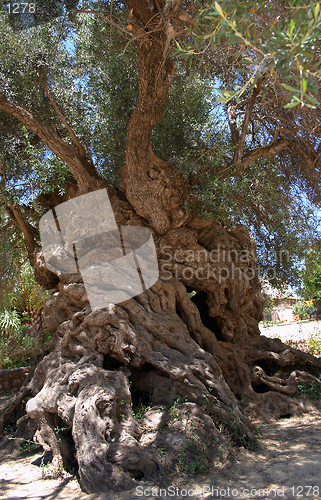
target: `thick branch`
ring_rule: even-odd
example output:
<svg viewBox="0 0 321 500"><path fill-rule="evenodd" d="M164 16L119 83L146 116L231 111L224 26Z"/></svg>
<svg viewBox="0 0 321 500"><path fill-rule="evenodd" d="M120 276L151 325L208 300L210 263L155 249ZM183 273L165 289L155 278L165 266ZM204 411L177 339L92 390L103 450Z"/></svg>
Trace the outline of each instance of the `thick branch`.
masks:
<svg viewBox="0 0 321 500"><path fill-rule="evenodd" d="M36 242L34 236L35 232L31 225L26 221L25 221L20 208L17 203L11 203L4 199L1 203L12 222L16 227L19 230L23 233L25 239L25 243L28 250L32 252L39 246ZM0 161L0 173L1 177L0 182L0 188L5 189L6 180L5 171L5 163L2 158Z"/></svg>
<svg viewBox="0 0 321 500"><path fill-rule="evenodd" d="M284 139L278 139L280 140L273 141L268 145L263 147L259 147L245 154L243 158L239 162L236 170L233 171L233 176L242 175L248 166L254 161L259 158L266 157L273 157L288 146L289 141Z"/></svg>
<svg viewBox="0 0 321 500"><path fill-rule="evenodd" d="M145 25L147 25L151 20L154 16L155 14L150 7L150 3L146 0L138 0L140 1L132 0L125 0L125 3L129 11L132 11L136 18L140 21Z"/></svg>
<svg viewBox="0 0 321 500"><path fill-rule="evenodd" d="M35 230L24 218L20 208L17 203L9 203L4 201L0 203L3 205L5 211L8 215L11 221L11 223L6 225L7 229L12 224L14 225L17 230L22 232L24 236L25 245L29 252L33 253L36 250L40 250L40 246L38 244L35 239ZM4 228L0 231L3 232Z"/></svg>
<svg viewBox="0 0 321 500"><path fill-rule="evenodd" d="M69 125L66 119L60 110L57 104L53 98L47 86L43 80L40 70L38 68L37 73L37 77L40 83L40 84L57 114L69 133L75 145L78 149L80 156L84 158L86 157L86 153L85 149L79 141L76 135L72 129Z"/></svg>
<svg viewBox="0 0 321 500"><path fill-rule="evenodd" d="M158 10L154 13L145 1L135 3L129 0L125 3L134 17L145 26L145 32L137 41L137 56L139 95L136 107L129 121L126 149L126 164L121 173L121 187L126 193L128 199L139 215L147 219L158 233L163 234L172 227L179 227L186 219L186 212L182 207L186 191L186 182L177 176L174 167L156 157L152 150L151 141L152 130L162 117L164 105L175 69L173 62L169 59L170 46L174 33L170 22L165 23Z"/></svg>
<svg viewBox="0 0 321 500"><path fill-rule="evenodd" d="M257 97L262 89L264 78L262 77L257 83L253 90L252 94L248 102L241 130L241 133L237 148L235 150L233 162L237 164L240 162L243 154L246 134L250 121L254 105Z"/></svg>
<svg viewBox="0 0 321 500"><path fill-rule="evenodd" d="M12 225L17 229L20 230L20 228L17 222L13 213L9 207L3 202L1 202L1 204L4 208L5 211L9 217ZM4 230L5 229L1 230L4 231Z"/></svg>
<svg viewBox="0 0 321 500"><path fill-rule="evenodd" d="M19 206L18 204L11 204L10 207L17 223L24 236L26 247L27 247L29 251L33 251L39 246L35 240L34 235L34 231L33 229L27 221L25 221Z"/></svg>
<svg viewBox="0 0 321 500"><path fill-rule="evenodd" d="M28 257L31 264L35 271L35 275L37 282L47 289L53 288L57 282L57 276L50 271L48 269L44 260L41 247L35 239L36 233L35 229L25 220L20 207L17 202L11 202L5 199L1 203L3 206L11 221L18 231L21 231L24 237L25 246L28 252ZM5 172L3 158L0 162L0 173L1 177L0 182L0 187L5 190Z"/></svg>
<svg viewBox="0 0 321 500"><path fill-rule="evenodd" d="M102 180L98 172L92 163L85 158L81 157L77 148L63 141L59 136L56 131L46 125L42 122L30 112L21 106L8 100L3 94L0 94L0 110L10 114L23 124L30 130L39 136L42 140L60 159L66 163L70 171L77 181L80 193L84 193L102 187ZM103 183L106 187L106 182Z"/></svg>

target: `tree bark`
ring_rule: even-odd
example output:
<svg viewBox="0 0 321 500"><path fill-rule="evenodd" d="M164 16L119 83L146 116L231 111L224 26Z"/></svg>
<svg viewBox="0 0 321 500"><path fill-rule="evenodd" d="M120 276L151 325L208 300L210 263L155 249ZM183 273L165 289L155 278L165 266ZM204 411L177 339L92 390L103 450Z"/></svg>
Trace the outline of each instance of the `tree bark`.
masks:
<svg viewBox="0 0 321 500"><path fill-rule="evenodd" d="M171 30L164 29L164 21L157 12L152 13L145 2L141 2L127 2L137 20L152 32L139 37L137 44L137 69L139 89L139 95L137 105L129 121L126 151L126 163L121 172L121 188L125 191L127 198L139 215L145 218L158 233L163 234L171 228L178 227L184 223L187 218L183 205L188 193L188 186L184 180L170 164L156 157L152 150L151 141L152 130L162 117L164 104L166 100L175 70L174 64L169 57L171 34Z"/></svg>
<svg viewBox="0 0 321 500"><path fill-rule="evenodd" d="M217 223L207 224L195 221L189 225L170 230L164 235L154 234L159 260L160 278L152 287L140 295L125 302L92 312L80 275L60 275L59 286L44 305L44 323L52 334L51 351L39 364L31 380L4 412L6 419L24 396L33 395L26 405L27 416L37 423L34 440L53 453L52 467L59 469L63 464L69 470L77 468L82 488L88 492L126 489L138 485L141 479L157 479L161 470L167 474L176 468L182 452L188 468L193 463L190 451L196 440L199 451L210 466L222 452L228 439L249 447L254 440L253 428L244 404L253 412L280 417L302 410L302 403L293 397L298 383L316 382L321 363L319 359L292 349L278 341L260 335L258 324L263 306L258 279L250 272L255 260L255 244L246 227L240 227L228 230ZM147 225L126 201L119 199L115 207L116 218L121 225ZM137 419L137 395L148 404ZM157 451L165 449L166 460L161 460ZM229 431L229 438L219 432L223 428ZM198 292L191 299L187 292L192 290Z"/></svg>
<svg viewBox="0 0 321 500"><path fill-rule="evenodd" d="M30 130L36 134L60 159L66 163L70 171L76 180L79 188L79 194L83 194L96 189L107 186L107 181L102 179L99 173L90 160L79 151L78 148L67 143L62 140L55 130L49 127L42 122L29 111L21 106L7 99L4 95L0 94L0 110L10 114L26 126Z"/></svg>

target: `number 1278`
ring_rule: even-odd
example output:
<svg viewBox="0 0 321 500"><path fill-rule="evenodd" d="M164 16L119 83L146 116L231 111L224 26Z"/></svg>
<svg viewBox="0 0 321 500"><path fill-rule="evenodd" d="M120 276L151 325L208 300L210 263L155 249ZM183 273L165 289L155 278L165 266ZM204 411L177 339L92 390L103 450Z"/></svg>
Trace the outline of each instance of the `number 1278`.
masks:
<svg viewBox="0 0 321 500"><path fill-rule="evenodd" d="M31 13L31 14L35 13L35 3L29 3L25 2L27 3L10 3L6 4L6 6L8 14L16 14Z"/></svg>

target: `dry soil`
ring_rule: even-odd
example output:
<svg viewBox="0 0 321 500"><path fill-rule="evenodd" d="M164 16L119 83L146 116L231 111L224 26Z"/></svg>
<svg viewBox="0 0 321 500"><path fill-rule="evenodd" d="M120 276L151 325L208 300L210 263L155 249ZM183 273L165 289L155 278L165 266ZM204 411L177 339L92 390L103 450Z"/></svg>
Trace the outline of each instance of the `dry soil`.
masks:
<svg viewBox="0 0 321 500"><path fill-rule="evenodd" d="M76 480L68 477L61 479L44 479L47 470L34 464L42 455L21 456L14 459L7 457L0 465L0 498L8 500L26 499L31 500L92 500L124 500L136 498L149 499L153 498L194 499L216 498L245 499L271 498L296 499L308 498L321 500L321 412L316 409L301 416L261 424L261 434L258 441L258 449L251 452L242 448L234 451L234 460L217 467L205 476L190 479L187 485L169 485L161 490L157 489L157 484L143 482L140 487L129 492L96 494L88 495L82 492Z"/></svg>

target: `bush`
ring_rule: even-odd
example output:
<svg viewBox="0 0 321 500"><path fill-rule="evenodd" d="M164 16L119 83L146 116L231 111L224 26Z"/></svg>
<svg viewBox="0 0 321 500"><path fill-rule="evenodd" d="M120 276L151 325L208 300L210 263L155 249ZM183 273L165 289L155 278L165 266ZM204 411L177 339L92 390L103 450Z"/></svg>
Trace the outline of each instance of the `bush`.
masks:
<svg viewBox="0 0 321 500"><path fill-rule="evenodd" d="M5 308L4 310L0 312L0 335L8 337L14 334L14 332L19 330L21 327L21 318L19 314L16 310L12 310L8 309Z"/></svg>
<svg viewBox="0 0 321 500"><path fill-rule="evenodd" d="M309 315L310 307L303 302L298 302L294 305L293 310L293 314L294 316L298 316L301 320L306 319L310 316Z"/></svg>
<svg viewBox="0 0 321 500"><path fill-rule="evenodd" d="M298 384L296 392L296 396L303 396L308 397L314 399L320 399L321 397L321 380L320 382L312 381L313 382L308 382L304 384Z"/></svg>
<svg viewBox="0 0 321 500"><path fill-rule="evenodd" d="M7 368L11 367L12 350L13 346L16 346L16 339L20 336L22 328L22 318L16 310L12 309L5 309L0 312L0 369Z"/></svg>
<svg viewBox="0 0 321 500"><path fill-rule="evenodd" d="M263 312L263 321L266 322L270 322L272 317L272 313L274 305L273 304L273 300L270 295L263 291L263 296L265 300L265 304Z"/></svg>
<svg viewBox="0 0 321 500"><path fill-rule="evenodd" d="M13 306L20 314L26 318L28 322L33 326L37 325L40 319L44 302L50 294L50 292L44 289L36 282L33 271L29 266L25 266L18 277L15 288L10 297L10 301Z"/></svg>
<svg viewBox="0 0 321 500"><path fill-rule="evenodd" d="M50 292L44 289L36 282L32 268L27 263L21 267L19 272L12 280L12 282L6 293L1 295L0 300L0 369L7 368L13 368L28 365L30 358L38 354L47 347L48 333L44 327L42 321L42 310L43 304Z"/></svg>
<svg viewBox="0 0 321 500"><path fill-rule="evenodd" d="M0 369L16 368L22 366L28 366L30 358L40 353L46 346L47 341L44 337L45 332L40 332L38 324L32 326L30 319L24 316L14 309L3 309L0 313Z"/></svg>
<svg viewBox="0 0 321 500"><path fill-rule="evenodd" d="M321 353L321 333L320 331L314 336L310 336L308 340L307 341L307 345L309 349L309 352L314 355L320 355Z"/></svg>

